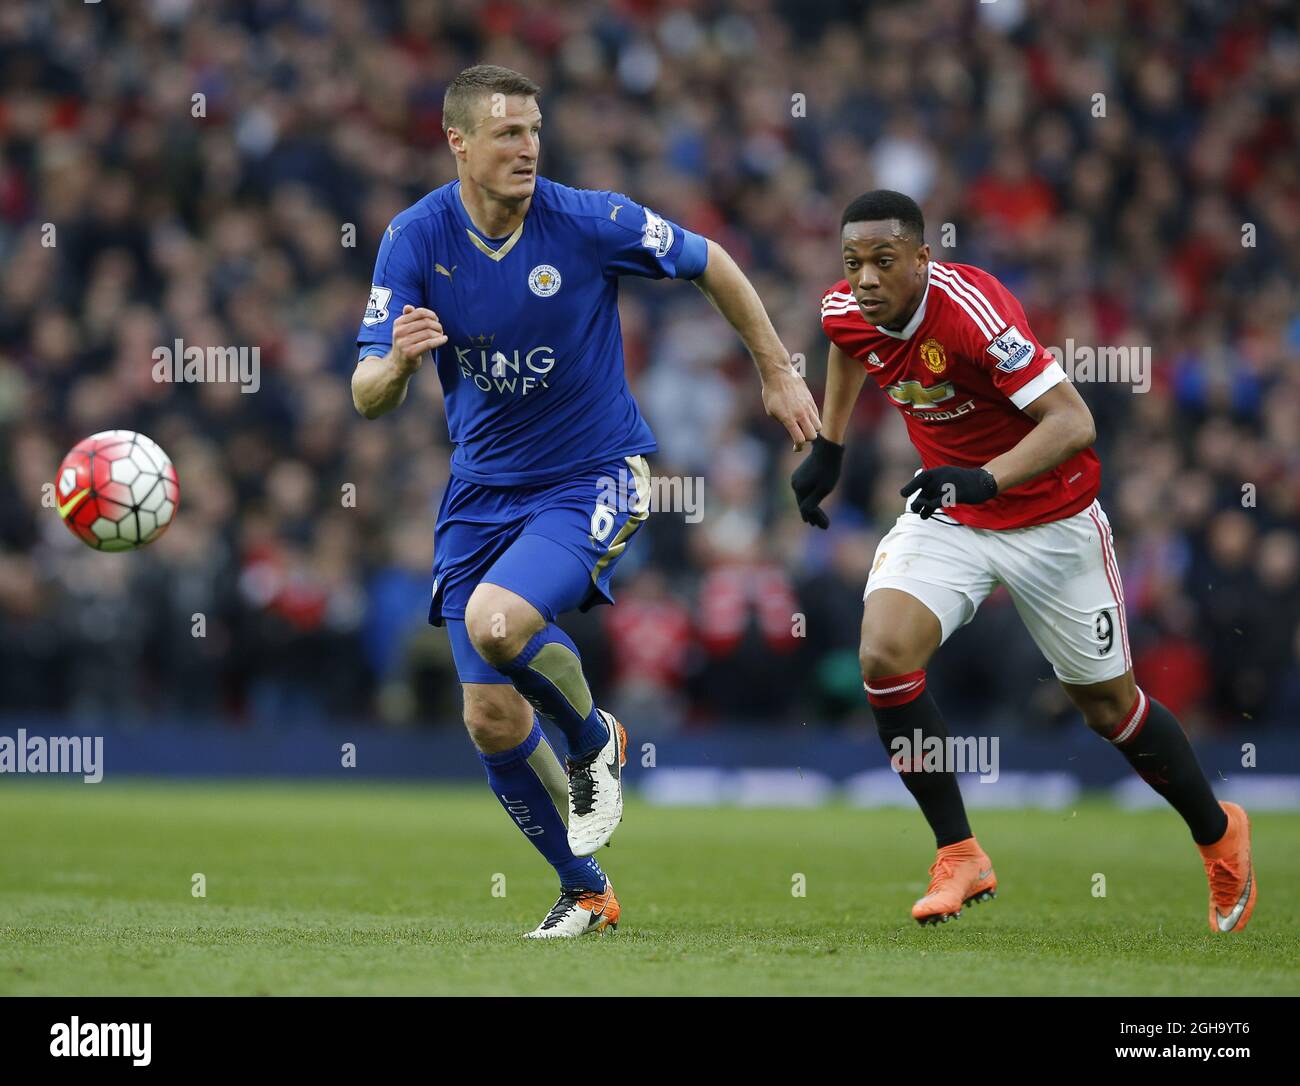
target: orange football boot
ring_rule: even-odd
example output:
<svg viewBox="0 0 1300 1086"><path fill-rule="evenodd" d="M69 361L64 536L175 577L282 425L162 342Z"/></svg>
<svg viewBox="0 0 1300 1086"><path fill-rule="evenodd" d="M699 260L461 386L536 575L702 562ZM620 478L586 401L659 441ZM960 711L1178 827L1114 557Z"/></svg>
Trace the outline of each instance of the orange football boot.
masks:
<svg viewBox="0 0 1300 1086"><path fill-rule="evenodd" d="M1221 840L1211 845L1199 846L1210 885L1209 928L1217 934L1244 930L1252 914L1257 896L1257 882L1252 867L1249 818L1243 808L1232 802L1220 802L1228 818L1228 828Z"/></svg>
<svg viewBox="0 0 1300 1086"><path fill-rule="evenodd" d="M997 879L990 860L973 836L962 841L938 849L936 861L929 869L931 880L926 894L913 905L912 917L921 925L944 923L960 917L962 906L994 899L996 895Z"/></svg>

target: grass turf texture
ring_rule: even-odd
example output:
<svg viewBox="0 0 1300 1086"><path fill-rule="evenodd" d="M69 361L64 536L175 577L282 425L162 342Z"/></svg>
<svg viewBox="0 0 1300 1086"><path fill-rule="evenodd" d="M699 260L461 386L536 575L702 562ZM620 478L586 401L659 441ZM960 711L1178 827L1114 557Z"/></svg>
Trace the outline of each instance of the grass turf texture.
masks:
<svg viewBox="0 0 1300 1086"><path fill-rule="evenodd" d="M618 933L538 944L518 937L540 920L556 897L554 877L483 789L410 786L112 781L92 786L10 780L0 790L0 994L566 994L574 974L613 994L1300 994L1298 814L1253 815L1261 896L1251 927L1242 935L1216 938L1206 928L1207 886L1198 855L1178 817L1168 812L1131 813L1094 801L1067 812L975 812L975 827L1000 876L999 898L942 927L921 929L909 918L910 903L924 891L934 845L917 813L831 807L813 811L656 809L632 800L614 845L600 854L624 904ZM206 898L191 896L193 874L206 876ZM1094 875L1106 876L1106 897L1093 897ZM796 872L806 877L806 897L792 895ZM505 897L492 895L495 875L505 875Z"/></svg>

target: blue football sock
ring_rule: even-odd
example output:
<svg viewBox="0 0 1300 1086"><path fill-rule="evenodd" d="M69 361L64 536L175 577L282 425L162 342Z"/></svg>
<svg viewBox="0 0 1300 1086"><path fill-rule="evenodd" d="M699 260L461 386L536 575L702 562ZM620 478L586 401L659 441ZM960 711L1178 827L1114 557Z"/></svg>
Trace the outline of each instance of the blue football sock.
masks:
<svg viewBox="0 0 1300 1086"><path fill-rule="evenodd" d="M535 635L511 662L496 669L511 680L515 687L542 715L555 724L565 736L570 757L576 759L592 753L609 741L609 728L599 717L582 669L581 661L576 645L557 625L551 623Z"/></svg>
<svg viewBox="0 0 1300 1086"><path fill-rule="evenodd" d="M480 755L494 794L527 838L556 870L564 888L603 890L607 881L595 858L574 856L570 849L561 810L567 810L567 778L543 732L538 720L534 718L532 731L522 744L510 750Z"/></svg>

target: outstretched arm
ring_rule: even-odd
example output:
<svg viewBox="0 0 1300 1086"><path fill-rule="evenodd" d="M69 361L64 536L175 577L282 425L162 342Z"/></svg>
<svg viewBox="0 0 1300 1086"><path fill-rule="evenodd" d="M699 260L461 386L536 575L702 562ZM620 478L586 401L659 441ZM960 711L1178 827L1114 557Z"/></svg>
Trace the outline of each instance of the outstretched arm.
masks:
<svg viewBox="0 0 1300 1086"><path fill-rule="evenodd" d="M866 378L866 371L862 363L848 355L832 342L829 349L822 435L831 442L843 445L850 417Z"/></svg>
<svg viewBox="0 0 1300 1086"><path fill-rule="evenodd" d="M694 281L713 305L738 333L754 360L761 378L763 402L768 414L784 424L797 450L816 436L821 424L815 403L803 379L792 367L789 354L781 342L754 287L725 249L712 240L707 240L708 256L705 270Z"/></svg>

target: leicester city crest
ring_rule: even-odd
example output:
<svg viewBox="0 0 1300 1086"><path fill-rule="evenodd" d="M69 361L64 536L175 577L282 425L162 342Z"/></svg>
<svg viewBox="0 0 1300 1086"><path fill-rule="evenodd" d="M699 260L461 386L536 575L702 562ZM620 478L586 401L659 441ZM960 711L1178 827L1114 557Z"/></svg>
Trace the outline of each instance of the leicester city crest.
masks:
<svg viewBox="0 0 1300 1086"><path fill-rule="evenodd" d="M540 297L548 297L556 293L561 285L561 276L555 267L545 264L537 265L529 274L528 283L531 292Z"/></svg>

